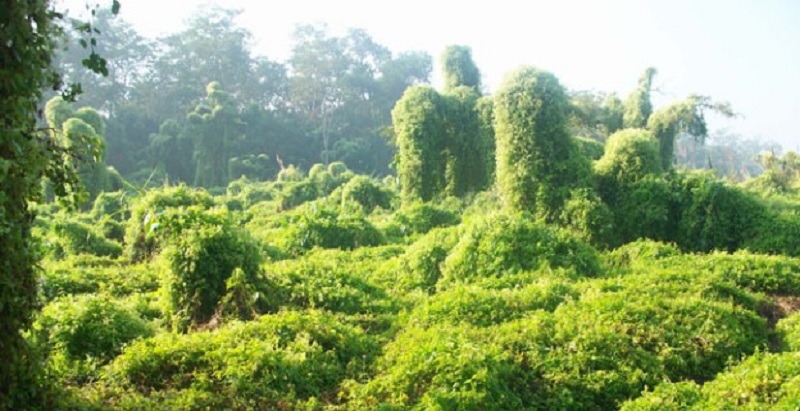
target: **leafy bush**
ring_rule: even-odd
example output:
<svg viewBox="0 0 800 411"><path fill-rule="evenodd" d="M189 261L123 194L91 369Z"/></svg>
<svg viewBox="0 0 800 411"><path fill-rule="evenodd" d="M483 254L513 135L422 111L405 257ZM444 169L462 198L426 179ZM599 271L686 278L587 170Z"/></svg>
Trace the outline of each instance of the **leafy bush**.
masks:
<svg viewBox="0 0 800 411"><path fill-rule="evenodd" d="M40 283L40 291L45 301L50 301L56 298L71 295L95 293L99 292L113 296L123 296L138 293L144 293L154 291L159 288L157 270L149 265L125 265L116 260L105 257L82 256L72 256L60 261L50 261L45 264Z"/></svg>
<svg viewBox="0 0 800 411"><path fill-rule="evenodd" d="M573 267L580 275L588 277L596 276L600 271L597 252L593 248L566 231L535 222L526 214L513 214L509 215L498 215L474 222L467 228L466 232L444 262L442 273L448 281L457 281L492 276L501 276L515 272L533 270L545 266L556 268L561 267Z"/></svg>
<svg viewBox="0 0 800 411"><path fill-rule="evenodd" d="M130 211L128 202L127 193L120 191L114 192L104 192L99 194L95 200L90 214L97 220L107 217L117 222L122 222L127 221L130 217Z"/></svg>
<svg viewBox="0 0 800 411"><path fill-rule="evenodd" d="M613 214L609 208L593 191L586 189L579 189L572 192L563 209L561 219L566 226L574 230L588 242L598 247L606 247L617 242L613 227Z"/></svg>
<svg viewBox="0 0 800 411"><path fill-rule="evenodd" d="M424 234L438 227L445 227L455 225L460 222L459 216L454 212L430 203L424 203L414 202L409 205L405 205L393 215L393 219L400 227L401 232L405 235L414 234Z"/></svg>
<svg viewBox="0 0 800 411"><path fill-rule="evenodd" d="M76 378L85 377L91 364L81 364L88 360L101 364L111 360L120 353L125 345L139 338L151 336L153 331L136 313L105 296L99 295L84 295L59 298L45 306L32 328L31 339L33 343L46 352L49 358L48 367L54 375Z"/></svg>
<svg viewBox="0 0 800 411"><path fill-rule="evenodd" d="M127 224L125 244L127 248L126 254L133 261L139 261L152 257L159 251L161 246L158 238L163 238L162 234L164 230L159 230L160 225L159 218L163 213L171 209L192 206L197 206L203 208L211 208L214 203L213 199L205 190L188 188L185 184L174 187L167 187L151 190L144 196L133 203L131 209L131 216Z"/></svg>
<svg viewBox="0 0 800 411"><path fill-rule="evenodd" d="M59 218L54 221L52 225L52 229L55 239L53 246L52 253L56 256L83 254L90 254L98 256L104 256L117 257L122 254L123 248L118 242L106 239L91 226L76 220Z"/></svg>
<svg viewBox="0 0 800 411"><path fill-rule="evenodd" d="M708 410L722 410L737 409L760 410L766 409L783 410L796 410L800 405L800 353L757 353L723 373L701 387L690 383L662 383L654 391L645 393L642 397L624 404L621 410L628 411L651 410L683 410L687 409Z"/></svg>
<svg viewBox="0 0 800 411"><path fill-rule="evenodd" d="M315 247L326 248L351 249L366 246L375 246L384 242L382 235L374 226L358 214L344 213L334 208L318 204L311 204L284 215L276 223L278 228L272 234L272 241L278 248L291 255L298 255Z"/></svg>
<svg viewBox="0 0 800 411"><path fill-rule="evenodd" d="M336 255L342 253L332 250L319 250L296 260L282 261L274 263L266 267L268 281L273 290L269 290L279 306L300 309L322 309L347 314L367 314L391 312L396 311L392 302L383 291L356 274L351 267L357 265L358 261L350 262L344 261ZM370 264L365 262L360 264Z"/></svg>
<svg viewBox="0 0 800 411"><path fill-rule="evenodd" d="M782 343L784 348L789 351L800 352L800 312L795 312L795 313L778 321L776 325L776 329L781 336Z"/></svg>
<svg viewBox="0 0 800 411"><path fill-rule="evenodd" d="M710 174L686 174L675 179L681 212L677 228L676 239L678 245L685 249L697 251L723 250L734 251L740 248L750 239L754 237L758 226L762 223L766 211L763 205L753 196L735 187L729 186L719 181Z"/></svg>
<svg viewBox="0 0 800 411"><path fill-rule="evenodd" d="M421 288L429 292L433 291L442 274L441 266L452 249L458 242L459 229L455 227L434 229L411 245L400 258L400 275L397 279L397 285L402 289L410 290L416 288Z"/></svg>
<svg viewBox="0 0 800 411"><path fill-rule="evenodd" d="M211 318L226 290L226 282L236 269L241 269L249 283L256 283L260 268L261 256L257 243L243 230L234 225L229 215L223 212L211 212L196 208L190 208L182 210L172 210L161 216L161 228L170 234L162 257L167 267L163 276L163 290L165 294L166 312L172 319L173 325L182 330L188 327L203 324Z"/></svg>
<svg viewBox="0 0 800 411"><path fill-rule="evenodd" d="M293 182L285 184L279 193L277 198L279 202L281 210L288 210L313 200L317 199L320 195L319 191L313 182L307 180L303 180L298 182Z"/></svg>
<svg viewBox="0 0 800 411"><path fill-rule="evenodd" d="M359 206L365 214L371 213L375 208L390 209L393 196L393 193L371 179L363 176L357 176L348 181L342 188L342 205L355 204Z"/></svg>
<svg viewBox="0 0 800 411"><path fill-rule="evenodd" d="M119 392L142 393L139 401L157 409L173 404L177 396L199 396L203 403L215 409L232 409L247 408L246 403L266 409L289 408L301 401L315 398L322 402L335 401L337 387L343 379L357 377L367 370L378 350L377 346L360 328L345 324L332 315L316 311L309 311L304 313L288 312L264 316L249 322L235 322L213 332L201 332L184 335L164 334L132 344L109 367L108 385L100 396L102 402L111 407L118 407Z"/></svg>

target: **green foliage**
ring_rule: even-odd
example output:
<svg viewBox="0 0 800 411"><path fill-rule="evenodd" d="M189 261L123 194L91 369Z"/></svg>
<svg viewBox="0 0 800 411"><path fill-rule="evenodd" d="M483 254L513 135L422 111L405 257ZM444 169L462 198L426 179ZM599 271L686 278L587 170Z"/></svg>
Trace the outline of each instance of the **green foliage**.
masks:
<svg viewBox="0 0 800 411"><path fill-rule="evenodd" d="M662 170L659 155L658 141L649 132L639 129L626 129L612 134L606 143L603 156L594 164L595 172L603 179L609 182L602 182L600 187L615 184L622 187L629 183L633 183L647 176L660 174Z"/></svg>
<svg viewBox="0 0 800 411"><path fill-rule="evenodd" d="M130 217L128 194L122 191L104 192L99 194L95 200L92 207L91 214L95 220L101 220L104 216L121 223L126 222Z"/></svg>
<svg viewBox="0 0 800 411"><path fill-rule="evenodd" d="M70 104L60 96L56 96L47 101L45 108L45 119L49 127L55 130L59 130L63 128L63 124L70 118L74 117L74 112Z"/></svg>
<svg viewBox="0 0 800 411"><path fill-rule="evenodd" d="M445 158L447 162L445 170L445 182L444 193L449 196L462 197L466 194L476 192L485 189L490 183L490 169L483 166L494 159L493 141L489 141L490 137L489 125L482 125L481 116L488 116L492 114L481 112L487 110L486 106L478 107L479 94L472 88L464 86L449 89L441 98L441 112L444 118L444 127L443 134L440 138L444 139L446 148Z"/></svg>
<svg viewBox="0 0 800 411"><path fill-rule="evenodd" d="M159 230L164 230L168 236L166 247L162 256L166 269L162 279L162 289L165 300L165 313L170 317L174 327L181 330L200 325L210 320L226 292L227 282L237 269L242 271L247 283L256 283L260 270L261 255L259 246L246 232L235 225L230 216L222 212L211 212L196 208L170 210L159 218Z"/></svg>
<svg viewBox="0 0 800 411"><path fill-rule="evenodd" d="M438 227L445 227L455 225L459 223L460 219L458 215L452 211L430 203L422 203L417 202L401 207L393 216L393 221L399 226L400 230L403 235L416 234L424 234Z"/></svg>
<svg viewBox="0 0 800 411"><path fill-rule="evenodd" d="M193 206L209 208L213 205L213 199L207 192L201 189L193 189L183 185L150 190L143 196L131 204L131 216L127 224L125 241L126 247L126 254L132 261L139 261L150 258L160 251L160 242L161 234L159 217L170 209Z"/></svg>
<svg viewBox="0 0 800 411"><path fill-rule="evenodd" d="M92 364L88 363L102 364L108 362L120 353L124 346L137 339L153 335L153 330L135 313L108 297L95 295L82 295L84 296L58 298L45 307L33 325L30 339L33 344L46 353L49 372L62 378L71 378L80 379L90 376Z"/></svg>
<svg viewBox="0 0 800 411"><path fill-rule="evenodd" d="M787 351L800 352L800 312L796 311L789 316L778 321L776 325L776 331L780 334L783 347Z"/></svg>
<svg viewBox="0 0 800 411"><path fill-rule="evenodd" d="M353 204L360 208L365 214L369 214L376 208L381 208L387 210L391 208L393 194L392 192L373 180L364 176L356 176L342 186L342 206L346 208L348 205Z"/></svg>
<svg viewBox="0 0 800 411"><path fill-rule="evenodd" d="M593 191L586 189L573 190L571 197L566 201L560 220L568 227L572 229L587 241L598 247L604 247L617 242L613 225L614 221L612 212L609 208Z"/></svg>
<svg viewBox="0 0 800 411"><path fill-rule="evenodd" d="M376 228L361 215L348 213L320 204L307 204L282 217L276 223L275 232L271 235L270 242L289 255L298 255L317 247L323 248L354 249L359 247L380 245L384 242L384 238Z"/></svg>
<svg viewBox="0 0 800 411"><path fill-rule="evenodd" d="M420 288L429 292L433 291L442 274L441 266L450 252L456 245L459 239L459 230L456 226L432 230L409 247L400 258L400 268L402 275L397 280L398 286L402 289L409 289Z"/></svg>
<svg viewBox="0 0 800 411"><path fill-rule="evenodd" d="M71 255L62 260L54 261L47 261L40 282L40 293L43 299L48 302L58 297L65 297L71 295L99 293L115 297L120 297L135 294L144 294L156 291L159 287L159 281L156 268L149 265L123 265L120 261L106 257L98 257L85 255Z"/></svg>
<svg viewBox="0 0 800 411"><path fill-rule="evenodd" d="M302 170L297 167L293 165L289 165L289 166L280 170L277 175L276 180L280 182L298 182L304 180L305 176Z"/></svg>
<svg viewBox="0 0 800 411"><path fill-rule="evenodd" d="M626 99L624 105L623 124L625 128L643 128L648 125L648 120L652 112L652 104L650 100L650 96L653 84L653 79L657 72L655 68L650 67L646 69L640 78L637 87Z"/></svg>
<svg viewBox="0 0 800 411"><path fill-rule="evenodd" d="M598 160L603 157L604 151L604 145L596 140L588 138L582 137L575 137L574 140L578 150L582 155L589 159L593 161Z"/></svg>
<svg viewBox="0 0 800 411"><path fill-rule="evenodd" d="M122 254L123 248L121 244L113 240L106 239L102 234L97 232L94 227L76 220L58 218L52 225L52 231L54 235L54 242L49 245L51 254L57 257L63 257L64 255L89 254L100 256L118 257Z"/></svg>
<svg viewBox="0 0 800 411"><path fill-rule="evenodd" d="M445 143L441 140L444 133L444 120L440 112L442 104L441 97L433 88L422 86L408 88L392 111L393 123L398 151L396 162L401 188L401 199L406 203L417 201L430 201L444 185L444 168L446 162L442 155Z"/></svg>
<svg viewBox="0 0 800 411"><path fill-rule="evenodd" d="M688 174L679 176L674 181L678 197L680 213L676 236L676 241L682 248L699 251L722 250L733 251L742 247L755 236L756 231L762 223L765 213L764 206L757 199L738 188L727 185L708 174Z"/></svg>
<svg viewBox="0 0 800 411"><path fill-rule="evenodd" d="M303 313L289 312L263 316L247 323L235 322L213 332L201 332L184 335L164 334L132 344L109 367L108 385L102 388L99 396L102 403L111 408L126 408L125 401L152 408L195 407L206 406L218 409L245 409L251 407L261 407L269 409L292 408L305 401L323 403L334 401L337 387L346 378L355 378L364 373L377 352L377 344L361 329L343 322L334 316L317 310Z"/></svg>
<svg viewBox="0 0 800 411"><path fill-rule="evenodd" d="M800 406L800 386L798 378L800 374L800 353L758 353L726 371L701 387L690 383L662 383L654 391L645 393L641 398L624 404L622 409L628 411L658 409L679 410L690 409L694 410L753 409L793 410Z"/></svg>
<svg viewBox="0 0 800 411"><path fill-rule="evenodd" d="M461 86L470 88L475 92L480 93L481 89L481 76L480 72L472 58L471 50L468 46L458 45L450 45L445 48L441 55L440 60L443 72L444 84L444 88L445 92L450 92Z"/></svg>
<svg viewBox="0 0 800 411"><path fill-rule="evenodd" d="M527 214L502 214L472 222L444 263L442 273L447 282L467 281L487 277L500 277L522 271L531 271L542 267L561 268L571 268L581 277L594 277L600 273L597 251L567 231L536 222Z"/></svg>
<svg viewBox="0 0 800 411"><path fill-rule="evenodd" d="M226 187L229 181L228 167L229 155L233 141L241 137L243 125L233 95L223 90L219 82L210 82L206 88L206 101L198 106L186 117L193 128L195 137L194 156L196 167L194 179L195 185L208 188L217 187Z"/></svg>
<svg viewBox="0 0 800 411"><path fill-rule="evenodd" d="M276 306L294 309L323 309L331 312L352 315L369 315L390 313L396 311L394 304L382 289L375 286L371 281L374 271L368 268L365 274L358 273L365 266L369 267L371 263L355 256L351 259L349 253L337 250L315 250L299 259L276 262L265 267L267 281L271 289L267 291Z"/></svg>
<svg viewBox="0 0 800 411"><path fill-rule="evenodd" d="M714 103L707 97L694 95L684 100L658 110L646 122L647 127L659 141L660 153L662 167L666 170L671 168L674 161L674 147L676 138L679 133L687 133L702 142L708 136L707 127L704 116L704 111L709 109L727 117L734 117L732 109L725 103ZM643 124L637 127L643 128Z"/></svg>
<svg viewBox="0 0 800 411"><path fill-rule="evenodd" d="M530 67L524 67L507 76L495 97L495 118L497 145L497 181L501 195L510 209L516 211L528 211L552 220L558 215L571 189L581 186L589 174L588 165L580 163L580 157L567 129L567 99L564 89L553 74Z"/></svg>

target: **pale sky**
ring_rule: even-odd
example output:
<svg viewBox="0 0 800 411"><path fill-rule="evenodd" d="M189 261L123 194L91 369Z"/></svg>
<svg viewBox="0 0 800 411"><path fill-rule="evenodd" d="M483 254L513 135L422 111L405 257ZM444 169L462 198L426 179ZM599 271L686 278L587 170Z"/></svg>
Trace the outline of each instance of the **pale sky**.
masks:
<svg viewBox="0 0 800 411"><path fill-rule="evenodd" d="M623 98L634 87L641 72L650 65L659 70L655 83L661 93L653 97L656 106L693 94L709 95L716 100L727 101L744 117L734 120L709 119L710 129L726 128L747 137L756 137L781 143L785 149L800 149L800 0L589 0L534 1L492 0L488 1L410 0L388 2L372 0L294 0L285 1L220 0L216 4L244 10L240 24L252 32L254 52L279 61L285 61L291 47L291 34L296 24L324 22L334 31L352 27L363 28L378 42L394 51L425 50L436 59L447 44L462 44L470 46L488 92L496 90L504 74L523 64L536 66L553 72L568 89L616 92ZM208 7L208 0L122 0L121 16L145 36L155 37L180 30L184 21L200 7ZM66 0L72 9L81 9L87 0Z"/></svg>

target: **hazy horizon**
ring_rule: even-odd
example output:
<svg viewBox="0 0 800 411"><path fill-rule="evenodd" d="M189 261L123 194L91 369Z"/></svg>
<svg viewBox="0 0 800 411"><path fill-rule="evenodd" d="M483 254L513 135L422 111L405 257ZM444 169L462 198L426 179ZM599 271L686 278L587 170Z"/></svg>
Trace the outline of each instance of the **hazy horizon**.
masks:
<svg viewBox="0 0 800 411"><path fill-rule="evenodd" d="M618 93L622 98L635 87L637 78L647 66L658 68L653 99L656 106L694 94L708 95L716 100L729 102L742 117L730 121L709 117L710 130L726 129L743 137L778 142L787 150L800 149L800 130L791 122L800 112L800 56L794 43L800 36L800 4L787 0L725 2L720 0L697 3L686 0L673 2L616 0L602 3L589 1L539 2L525 5L505 0L495 1L485 8L448 1L438 2L407 1L397 7L385 3L351 0L332 2L301 0L280 5L246 0L211 2L204 0L175 0L168 3L149 0L123 1L120 15L145 37L156 37L181 30L185 20L201 8L212 5L243 10L239 23L253 34L253 53L283 62L292 50L291 35L296 24L325 22L334 33L347 28L363 28L379 43L385 45L394 53L412 50L428 51L436 61L442 49L451 43L471 46L487 92L496 90L504 74L521 65L532 65L551 71L571 90L592 90ZM83 9L84 0L65 1L73 12ZM433 82L438 85L438 65L434 70Z"/></svg>

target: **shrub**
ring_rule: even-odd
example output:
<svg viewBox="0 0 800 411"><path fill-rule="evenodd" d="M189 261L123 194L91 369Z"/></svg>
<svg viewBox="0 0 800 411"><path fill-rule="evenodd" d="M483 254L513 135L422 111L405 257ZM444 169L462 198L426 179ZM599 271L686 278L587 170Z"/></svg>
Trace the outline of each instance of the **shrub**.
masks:
<svg viewBox="0 0 800 411"><path fill-rule="evenodd" d="M484 277L501 276L514 272L534 270L544 266L555 268L564 267L574 268L581 276L592 277L598 275L600 271L597 252L593 248L566 231L535 222L526 214L501 214L477 221L471 224L444 263L442 274L449 281L467 280Z"/></svg>
<svg viewBox="0 0 800 411"><path fill-rule="evenodd" d="M127 248L126 254L133 261L140 261L152 257L159 251L161 246L160 241L163 231L158 229L160 225L159 218L162 214L171 209L192 206L198 206L202 208L211 208L214 204L213 199L205 190L190 188L184 185L173 187L166 187L148 191L146 195L134 202L131 208L131 216L127 224L125 244Z"/></svg>
<svg viewBox="0 0 800 411"><path fill-rule="evenodd" d="M109 218L116 222L122 223L130 218L130 210L126 193L121 191L114 192L104 192L99 194L95 200L91 212L94 219L99 220L105 217Z"/></svg>
<svg viewBox="0 0 800 411"><path fill-rule="evenodd" d="M434 229L410 246L399 259L400 267L400 274L397 278L397 284L401 289L408 290L420 288L429 292L433 291L441 276L441 265L449 253L458 241L459 229L455 227Z"/></svg>
<svg viewBox="0 0 800 411"><path fill-rule="evenodd" d="M123 347L134 340L153 335L153 330L131 310L102 295L84 295L60 298L45 306L38 319L34 323L31 336L32 342L48 354L48 368L54 375L75 378L82 378L88 375L91 364L82 364L87 360L101 364L109 361L121 352Z"/></svg>
<svg viewBox="0 0 800 411"><path fill-rule="evenodd" d="M335 402L335 391L343 379L356 377L366 371L378 351L378 347L360 328L343 323L334 316L317 311L309 311L304 313L288 312L263 316L253 321L232 323L212 332L201 332L182 335L165 333L132 345L110 365L108 379L110 386L101 397L101 401L111 406L117 404L119 391L130 397L132 393L145 393L144 401L157 410L171 404L178 395L199 396L214 409L241 409L253 404L265 409L291 408L299 402L316 398L320 402Z"/></svg>
<svg viewBox="0 0 800 411"><path fill-rule="evenodd" d="M92 227L76 220L68 219L58 219L52 223L52 230L56 238L57 247L54 251L57 256L81 254L90 254L98 256L104 256L117 257L122 254L123 248L118 242L106 239Z"/></svg>
<svg viewBox="0 0 800 411"><path fill-rule="evenodd" d="M296 207L310 201L317 199L320 195L316 185L312 182L304 179L303 181L288 183L284 185L277 198L280 204L280 210L288 210Z"/></svg>
<svg viewBox="0 0 800 411"><path fill-rule="evenodd" d="M71 295L95 293L99 292L115 296L121 296L154 291L159 287L156 269L146 265L123 265L118 261L107 258L82 256L70 256L60 261L50 261L45 264L40 283L40 291L45 301L50 301L56 298Z"/></svg>
<svg viewBox="0 0 800 411"><path fill-rule="evenodd" d="M273 233L272 241L278 248L291 255L298 255L315 247L326 248L351 249L382 244L384 240L380 232L359 214L345 214L336 209L317 204L302 207L292 213L282 216L278 223L279 230Z"/></svg>
<svg viewBox="0 0 800 411"><path fill-rule="evenodd" d="M400 227L402 233L406 235L413 234L424 234L438 227L445 227L455 225L460 222L460 218L456 213L430 203L423 203L415 202L408 205L404 206L393 215L393 219Z"/></svg>
<svg viewBox="0 0 800 411"><path fill-rule="evenodd" d="M800 352L800 312L796 312L791 315L778 321L776 325L776 329L781 336L782 343L784 348L789 351Z"/></svg>
<svg viewBox="0 0 800 411"><path fill-rule="evenodd" d="M257 279L261 257L259 247L247 232L235 226L229 216L223 212L208 212L194 207L183 210L171 211L161 217L163 228L171 234L162 257L166 265L162 288L165 294L166 314L172 317L173 326L181 330L204 323L211 318L226 290L226 283L236 269L242 269L247 282L254 283Z"/></svg>
<svg viewBox="0 0 800 411"><path fill-rule="evenodd" d="M303 171L293 165L289 165L289 166L280 170L277 175L276 180L280 182L297 182L302 181L305 177Z"/></svg>
<svg viewBox="0 0 800 411"><path fill-rule="evenodd" d="M390 209L393 195L393 193L371 179L364 176L357 176L348 181L342 188L342 205L355 204L359 206L365 214L371 213L375 208Z"/></svg>

